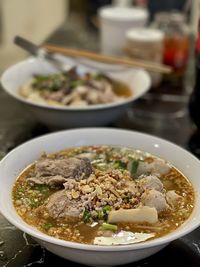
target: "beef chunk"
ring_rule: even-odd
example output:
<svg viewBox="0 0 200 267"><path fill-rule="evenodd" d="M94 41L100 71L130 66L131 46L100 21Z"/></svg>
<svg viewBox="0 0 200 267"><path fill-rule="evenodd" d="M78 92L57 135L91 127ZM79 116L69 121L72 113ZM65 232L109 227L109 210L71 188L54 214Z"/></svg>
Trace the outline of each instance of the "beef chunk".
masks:
<svg viewBox="0 0 200 267"><path fill-rule="evenodd" d="M51 187L55 187L61 185L66 182L67 179L66 178L59 175L54 175L56 176L46 176L42 177L44 176L38 177L29 177L28 180L30 183L37 184L41 184L39 185L45 184L49 185Z"/></svg>
<svg viewBox="0 0 200 267"><path fill-rule="evenodd" d="M81 209L78 204L76 200L70 200L67 195L67 191L65 190L61 190L50 196L48 203L46 206L47 209L50 216L55 219L59 218L63 218L67 219L69 217L76 217L78 218L81 212Z"/></svg>
<svg viewBox="0 0 200 267"><path fill-rule="evenodd" d="M85 158L72 157L70 158L58 159L54 159L44 158L35 163L35 170L32 176L27 178L31 183L38 184L45 184L53 186L61 185L69 179L69 178L79 180L84 179L89 177L92 172L92 166L89 159Z"/></svg>

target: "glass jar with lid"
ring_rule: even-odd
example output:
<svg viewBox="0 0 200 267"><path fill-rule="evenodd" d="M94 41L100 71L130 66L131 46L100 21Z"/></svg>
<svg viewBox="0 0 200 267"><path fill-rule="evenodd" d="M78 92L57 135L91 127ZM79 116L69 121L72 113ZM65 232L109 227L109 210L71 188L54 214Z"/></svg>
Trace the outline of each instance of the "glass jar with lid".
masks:
<svg viewBox="0 0 200 267"><path fill-rule="evenodd" d="M182 13L176 12L160 12L155 15L155 19L151 27L162 30L165 33L164 42L163 63L167 64L173 68L175 73L182 74L185 70L188 58L189 50L189 31L186 22L186 18Z"/></svg>
<svg viewBox="0 0 200 267"><path fill-rule="evenodd" d="M163 49L163 40L164 36L163 32L157 29L145 28L130 28L126 33L126 44L125 51L128 56L134 58L143 59L147 61L153 62L162 63ZM160 73L150 72L153 87L157 87L160 83L162 79L162 75Z"/></svg>

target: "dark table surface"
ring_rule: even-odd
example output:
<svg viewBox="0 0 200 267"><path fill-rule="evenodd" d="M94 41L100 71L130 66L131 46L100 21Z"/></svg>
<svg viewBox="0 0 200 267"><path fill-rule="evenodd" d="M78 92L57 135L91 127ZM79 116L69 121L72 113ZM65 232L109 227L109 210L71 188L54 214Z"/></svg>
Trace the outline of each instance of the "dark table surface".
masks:
<svg viewBox="0 0 200 267"><path fill-rule="evenodd" d="M191 78L190 76L192 72L188 71L184 85L181 83L175 85L171 81L163 82L160 87L151 91L141 99L133 103L132 107L128 108L124 116L107 127L112 127L135 130L155 135L164 138L190 150L191 139L195 131L195 127L192 123L188 115L187 103L188 99L187 88L191 86ZM47 251L36 243L28 236L15 228L0 214L0 267L51 266L58 265L56 266L76 265L60 258ZM35 119L22 108L20 104L0 90L0 156L2 157L12 149L21 143L34 137L50 132L47 126L38 123ZM173 242L164 249L156 254L146 259L136 263L128 264L131 266L139 267L168 266L195 267L200 266L200 227L188 235ZM49 37L48 41L57 44L81 47L94 50L98 50L98 38L97 34L86 29L83 23L74 23L73 19L67 23L64 27Z"/></svg>

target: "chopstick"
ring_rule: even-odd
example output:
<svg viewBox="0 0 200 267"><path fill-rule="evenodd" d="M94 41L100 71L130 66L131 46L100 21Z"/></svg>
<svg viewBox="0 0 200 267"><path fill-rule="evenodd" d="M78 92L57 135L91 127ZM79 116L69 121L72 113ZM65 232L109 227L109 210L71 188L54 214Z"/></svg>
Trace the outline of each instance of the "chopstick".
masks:
<svg viewBox="0 0 200 267"><path fill-rule="evenodd" d="M43 44L42 47L53 53L60 53L68 56L75 57L81 57L101 62L105 63L114 64L120 64L125 65L129 67L136 67L143 68L149 71L163 73L167 74L171 73L172 69L168 66L162 64L136 59L131 59L124 57L119 57L102 54L97 53L84 50L70 48L59 46L47 44Z"/></svg>

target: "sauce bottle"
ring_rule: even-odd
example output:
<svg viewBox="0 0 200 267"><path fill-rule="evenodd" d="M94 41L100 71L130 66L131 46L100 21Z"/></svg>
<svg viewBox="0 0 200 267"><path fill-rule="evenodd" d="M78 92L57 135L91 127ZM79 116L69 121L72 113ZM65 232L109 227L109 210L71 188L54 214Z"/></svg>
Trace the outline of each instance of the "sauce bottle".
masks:
<svg viewBox="0 0 200 267"><path fill-rule="evenodd" d="M178 12L160 12L155 15L155 19L151 26L158 29L162 30L164 33L164 42L163 59L163 63L172 67L173 71L171 75L168 75L167 79L174 82L177 84L182 84L182 79L185 74L186 69L188 60L189 50L189 30L187 25L185 16Z"/></svg>

